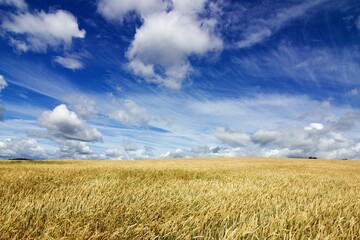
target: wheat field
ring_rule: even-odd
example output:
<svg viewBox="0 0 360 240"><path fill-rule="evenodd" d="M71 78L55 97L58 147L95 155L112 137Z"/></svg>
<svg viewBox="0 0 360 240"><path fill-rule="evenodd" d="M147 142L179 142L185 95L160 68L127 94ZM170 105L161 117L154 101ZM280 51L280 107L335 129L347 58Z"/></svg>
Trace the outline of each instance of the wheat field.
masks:
<svg viewBox="0 0 360 240"><path fill-rule="evenodd" d="M0 161L0 239L360 239L360 161L311 160L303 159L244 159L220 158L218 159L193 159L134 161Z"/></svg>

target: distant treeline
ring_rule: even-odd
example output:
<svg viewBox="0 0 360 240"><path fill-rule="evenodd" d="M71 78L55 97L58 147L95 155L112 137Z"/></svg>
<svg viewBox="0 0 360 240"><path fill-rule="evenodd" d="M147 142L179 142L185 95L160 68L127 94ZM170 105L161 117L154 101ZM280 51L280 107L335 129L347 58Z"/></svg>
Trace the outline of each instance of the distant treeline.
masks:
<svg viewBox="0 0 360 240"><path fill-rule="evenodd" d="M30 161L33 159L25 158L11 158L7 160L30 160Z"/></svg>

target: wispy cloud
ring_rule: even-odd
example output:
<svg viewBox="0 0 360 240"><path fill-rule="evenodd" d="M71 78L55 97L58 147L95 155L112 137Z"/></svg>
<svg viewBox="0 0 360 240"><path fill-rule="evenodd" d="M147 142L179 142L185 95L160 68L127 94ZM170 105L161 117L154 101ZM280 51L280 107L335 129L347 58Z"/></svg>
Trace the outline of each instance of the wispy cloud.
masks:
<svg viewBox="0 0 360 240"><path fill-rule="evenodd" d="M73 70L78 70L83 68L84 66L82 62L77 58L71 57L66 57L58 56L54 58L54 62L55 62L64 67L65 68Z"/></svg>
<svg viewBox="0 0 360 240"><path fill-rule="evenodd" d="M41 64L34 64L28 61L16 60L4 57L0 64L0 68L3 69L3 73L7 76L7 81L10 83L45 96L62 101L64 101L68 95L75 94L79 92L78 88L71 83L68 79L53 71L48 69L44 69ZM20 64L21 68L18 68Z"/></svg>
<svg viewBox="0 0 360 240"><path fill-rule="evenodd" d="M276 9L274 13L267 14L265 8L262 16L255 16L249 20L249 23L241 33L242 39L237 42L236 46L239 48L248 48L260 43L264 41L279 31L288 24L292 21L303 16L310 10L326 2L328 0L316 0L312 1L305 1L286 8Z"/></svg>
<svg viewBox="0 0 360 240"><path fill-rule="evenodd" d="M114 110L110 112L109 116L113 119L127 125L147 125L150 120L150 116L146 110L146 109L140 106L135 102L131 100L127 100L127 99L121 101L114 99L112 101L115 106Z"/></svg>
<svg viewBox="0 0 360 240"><path fill-rule="evenodd" d="M1 74L0 77L0 94L2 90L7 87L8 84L7 83L5 80L5 79Z"/></svg>
<svg viewBox="0 0 360 240"><path fill-rule="evenodd" d="M232 59L236 66L234 70L251 77L267 79L270 75L272 79L289 79L305 83L308 81L321 84L332 84L336 83L343 86L348 86L359 84L359 78L360 70L357 61L360 55L359 49L355 47L353 48L345 48L340 51L325 47L321 48L303 47L297 47L290 44L280 44L277 48L264 52L239 57Z"/></svg>
<svg viewBox="0 0 360 240"><path fill-rule="evenodd" d="M0 5L5 5L15 7L16 9L23 10L21 11L27 10L28 6L26 2L23 0L0 0Z"/></svg>
<svg viewBox="0 0 360 240"><path fill-rule="evenodd" d="M8 84L7 83L2 75L0 75L0 93L1 95L1 91L5 88L6 88ZM3 105L2 104L0 100L0 121L3 121L4 110L5 110Z"/></svg>

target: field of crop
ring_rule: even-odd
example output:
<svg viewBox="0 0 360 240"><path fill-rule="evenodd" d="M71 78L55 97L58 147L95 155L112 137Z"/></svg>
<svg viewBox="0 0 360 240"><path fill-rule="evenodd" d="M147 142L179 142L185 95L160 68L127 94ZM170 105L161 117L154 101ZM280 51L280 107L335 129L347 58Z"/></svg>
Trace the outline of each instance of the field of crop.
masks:
<svg viewBox="0 0 360 240"><path fill-rule="evenodd" d="M136 161L0 161L0 239L191 239L360 239L360 161L337 161L288 159L184 159L180 160Z"/></svg>

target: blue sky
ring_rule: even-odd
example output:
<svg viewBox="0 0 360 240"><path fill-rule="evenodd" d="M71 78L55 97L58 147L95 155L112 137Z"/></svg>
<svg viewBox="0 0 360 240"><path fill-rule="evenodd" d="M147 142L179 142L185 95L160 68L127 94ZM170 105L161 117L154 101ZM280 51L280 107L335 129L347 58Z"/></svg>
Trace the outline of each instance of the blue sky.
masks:
<svg viewBox="0 0 360 240"><path fill-rule="evenodd" d="M355 0L265 1L149 0L48 1L0 0L0 158L25 157L39 159L137 159L187 157L316 157L334 159L360 159L360 2Z"/></svg>

